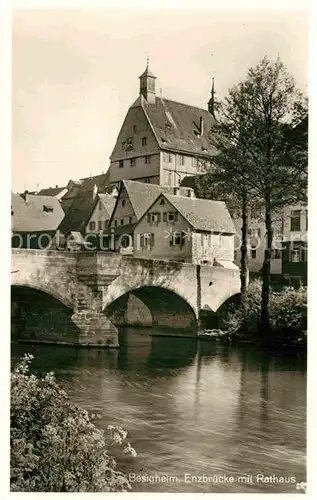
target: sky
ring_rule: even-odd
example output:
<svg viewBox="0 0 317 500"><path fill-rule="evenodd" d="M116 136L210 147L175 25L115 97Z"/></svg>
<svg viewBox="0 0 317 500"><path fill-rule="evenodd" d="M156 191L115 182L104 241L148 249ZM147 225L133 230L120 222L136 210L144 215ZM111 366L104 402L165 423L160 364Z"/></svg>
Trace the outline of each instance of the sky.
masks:
<svg viewBox="0 0 317 500"><path fill-rule="evenodd" d="M307 92L308 68L308 36L307 13L296 11L222 10L177 10L51 9L15 9L13 16L12 61L12 187L14 191L34 190L57 185L65 186L69 179L77 179L106 172L110 163L109 158L127 111L139 94L139 76L145 70L147 54L150 59L150 65L157 77L157 93L168 98L205 108L210 95L211 78L214 77L218 99L223 99L230 88L244 78L249 67L255 66L265 54L274 59L279 55L295 78L299 88Z"/></svg>

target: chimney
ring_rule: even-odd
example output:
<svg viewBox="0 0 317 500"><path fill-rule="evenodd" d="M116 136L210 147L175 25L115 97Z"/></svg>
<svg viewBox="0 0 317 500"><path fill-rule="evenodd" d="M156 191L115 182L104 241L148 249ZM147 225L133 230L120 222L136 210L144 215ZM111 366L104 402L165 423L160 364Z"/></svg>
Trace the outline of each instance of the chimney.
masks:
<svg viewBox="0 0 317 500"><path fill-rule="evenodd" d="M98 188L96 184L94 184L93 189L93 200L95 200L98 193Z"/></svg>
<svg viewBox="0 0 317 500"><path fill-rule="evenodd" d="M204 126L203 117L200 117L200 135L203 136L204 132Z"/></svg>
<svg viewBox="0 0 317 500"><path fill-rule="evenodd" d="M55 185L55 188L58 188L58 185Z"/></svg>
<svg viewBox="0 0 317 500"><path fill-rule="evenodd" d="M173 194L175 195L179 195L180 189L179 187L174 187L173 190Z"/></svg>
<svg viewBox="0 0 317 500"><path fill-rule="evenodd" d="M194 194L194 190L191 188L190 187L187 191L187 195L189 198L193 198L195 197Z"/></svg>

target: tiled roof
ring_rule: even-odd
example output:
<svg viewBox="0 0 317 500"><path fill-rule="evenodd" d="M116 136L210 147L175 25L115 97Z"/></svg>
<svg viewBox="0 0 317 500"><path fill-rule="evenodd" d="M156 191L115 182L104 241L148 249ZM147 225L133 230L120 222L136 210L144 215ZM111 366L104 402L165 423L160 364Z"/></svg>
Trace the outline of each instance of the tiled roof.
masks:
<svg viewBox="0 0 317 500"><path fill-rule="evenodd" d="M107 193L103 194L99 193L101 194L98 194L98 202L99 200L102 202L105 209L110 219L111 216L116 202L116 198Z"/></svg>
<svg viewBox="0 0 317 500"><path fill-rule="evenodd" d="M61 223L58 229L64 234L68 234L73 231L83 232L93 210L96 202L97 201L93 200L92 190L90 191L80 191L74 198L69 208L68 209L64 219Z"/></svg>
<svg viewBox="0 0 317 500"><path fill-rule="evenodd" d="M18 232L55 231L64 217L64 212L58 199L51 196L41 196L28 194L27 203L19 194L12 194L11 203L13 213L12 218L12 230Z"/></svg>
<svg viewBox="0 0 317 500"><path fill-rule="evenodd" d="M206 110L193 106L163 98L156 97L156 102L152 104L141 98L140 103L144 110L149 120L158 141L160 147L165 150L174 150L191 153L197 155L207 156L216 154L216 149L212 141L212 136L210 132L215 122L214 117ZM200 120L202 117L204 130L202 135L200 135Z"/></svg>
<svg viewBox="0 0 317 500"><path fill-rule="evenodd" d="M195 230L202 231L209 231L219 233L225 233L234 234L236 233L234 225L225 203L221 201L215 201L195 198L195 199L177 195L163 194L166 198L175 208L188 222Z"/></svg>
<svg viewBox="0 0 317 500"><path fill-rule="evenodd" d="M125 187L134 211L134 213L138 221L145 212L152 204L156 199L160 193L173 193L174 188L173 187L144 183L136 181L124 180L121 187L124 186ZM180 188L180 192L182 195L184 193L189 189L185 188ZM118 200L120 197L119 193Z"/></svg>
<svg viewBox="0 0 317 500"><path fill-rule="evenodd" d="M42 196L56 196L62 192L64 190L68 188L64 187L56 187L54 188L48 188L40 190L37 194L37 195Z"/></svg>

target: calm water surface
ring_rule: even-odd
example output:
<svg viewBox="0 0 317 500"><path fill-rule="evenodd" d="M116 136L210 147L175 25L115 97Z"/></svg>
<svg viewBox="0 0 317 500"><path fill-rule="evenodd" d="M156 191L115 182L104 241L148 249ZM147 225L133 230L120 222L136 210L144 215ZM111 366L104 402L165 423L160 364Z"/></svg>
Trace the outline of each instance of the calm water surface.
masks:
<svg viewBox="0 0 317 500"><path fill-rule="evenodd" d="M147 330L126 329L120 333L120 350L92 349L42 345L12 345L12 358L15 359L26 352L34 353L33 370L40 372L53 371L75 402L89 411L103 415L97 425L117 424L128 430L131 444L139 455L126 466L126 471L145 476L147 482L132 482L133 491L154 492L234 492L297 493L295 484L261 483L256 474L286 478L295 477L297 482L305 481L306 465L306 355L294 352L273 354L256 350L250 347L240 348L227 347L207 342L175 338L151 337ZM196 483L194 476L204 475L218 482ZM234 477L233 483L219 483L225 475ZM243 483L239 478L250 474L253 483ZM168 483L158 480L163 476L173 476Z"/></svg>

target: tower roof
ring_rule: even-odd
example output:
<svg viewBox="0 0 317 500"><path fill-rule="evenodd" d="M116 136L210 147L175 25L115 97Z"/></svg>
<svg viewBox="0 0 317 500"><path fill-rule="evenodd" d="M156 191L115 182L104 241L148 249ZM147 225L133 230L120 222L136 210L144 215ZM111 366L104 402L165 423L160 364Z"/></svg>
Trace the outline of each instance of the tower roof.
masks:
<svg viewBox="0 0 317 500"><path fill-rule="evenodd" d="M149 58L147 58L147 65L145 70L139 78L148 77L157 78L152 71L149 66Z"/></svg>

